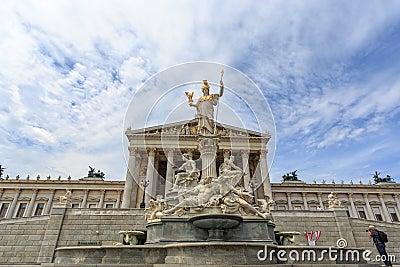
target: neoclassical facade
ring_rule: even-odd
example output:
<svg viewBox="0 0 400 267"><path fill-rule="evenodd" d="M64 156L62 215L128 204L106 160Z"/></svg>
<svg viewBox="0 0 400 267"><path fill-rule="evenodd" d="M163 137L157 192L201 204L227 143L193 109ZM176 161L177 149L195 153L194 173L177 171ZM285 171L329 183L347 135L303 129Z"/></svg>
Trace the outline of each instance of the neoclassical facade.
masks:
<svg viewBox="0 0 400 267"><path fill-rule="evenodd" d="M200 171L202 177L215 177L219 174L214 173L225 159L231 156L235 156L234 163L243 170L245 174L240 182L241 186L250 192L257 186L257 193L262 199L264 195L271 196L271 187L267 162L267 144L270 138L268 133L263 134L234 127L217 124L215 140L216 146L200 142L201 137L196 133L196 120L181 122L135 130L127 129L126 134L129 141L129 160L122 206L124 208L138 208L143 200L143 182L148 181L146 188L145 203L152 197L159 195L165 196L171 189L174 183L176 169L184 163L181 155L186 154L196 161L196 166Z"/></svg>

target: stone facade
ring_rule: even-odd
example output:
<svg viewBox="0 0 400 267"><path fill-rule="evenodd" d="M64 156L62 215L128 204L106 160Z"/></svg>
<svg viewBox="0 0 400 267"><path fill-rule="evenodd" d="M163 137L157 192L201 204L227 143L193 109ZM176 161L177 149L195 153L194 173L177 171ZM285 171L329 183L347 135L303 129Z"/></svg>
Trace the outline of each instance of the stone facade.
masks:
<svg viewBox="0 0 400 267"><path fill-rule="evenodd" d="M58 262L105 264L129 263L147 265L184 263L187 259L178 253L180 248L166 245L133 251L125 247L121 250L116 250L117 244L122 242L120 231L131 230L147 231L142 203L147 203L151 197L167 194L173 186L176 167L182 165L181 157L183 153L190 154L196 162L197 167L203 175L210 171L209 166L217 170L220 164L231 155L235 155L235 164L245 171L240 184L244 189L254 194L256 199L263 199L267 196L275 200L276 204L272 213L278 231L299 231L298 244L307 244L303 232L314 231L323 231L317 245L335 247L338 239L342 238L346 240L349 247L375 250L365 231L368 225L372 224L387 232L390 240L387 246L388 253L400 260L400 222L400 184L394 183L371 184L317 183L309 184L299 181L276 183L270 183L267 161L269 135L217 124L216 130L219 136L216 146L206 147L195 133L195 120L139 130L127 129L126 134L129 140L129 162L125 181L106 181L99 179L26 178L4 179L0 181L0 264L42 264L49 267ZM328 197L332 192L336 193L342 207L329 208ZM243 254L256 252L263 245L250 242L246 246L252 249L240 252ZM149 250L157 250L159 254L155 259L147 254ZM140 181L149 181L146 195ZM223 255L232 255L235 245L223 252ZM92 260L84 263L90 253L96 253ZM212 147L217 147L217 151L207 151ZM246 255L245 261L256 255Z"/></svg>

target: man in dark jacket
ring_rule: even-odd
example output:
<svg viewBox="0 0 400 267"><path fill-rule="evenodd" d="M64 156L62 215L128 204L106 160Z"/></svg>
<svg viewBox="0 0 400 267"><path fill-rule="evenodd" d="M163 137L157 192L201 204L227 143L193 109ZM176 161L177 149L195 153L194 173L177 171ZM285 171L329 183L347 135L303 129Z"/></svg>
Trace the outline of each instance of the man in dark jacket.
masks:
<svg viewBox="0 0 400 267"><path fill-rule="evenodd" d="M372 238L373 242L375 245L378 251L381 256L381 258L384 262L386 264L382 266L392 266L385 248L385 244L380 238L378 230L376 230L374 226L370 225L368 230L369 234L369 238Z"/></svg>

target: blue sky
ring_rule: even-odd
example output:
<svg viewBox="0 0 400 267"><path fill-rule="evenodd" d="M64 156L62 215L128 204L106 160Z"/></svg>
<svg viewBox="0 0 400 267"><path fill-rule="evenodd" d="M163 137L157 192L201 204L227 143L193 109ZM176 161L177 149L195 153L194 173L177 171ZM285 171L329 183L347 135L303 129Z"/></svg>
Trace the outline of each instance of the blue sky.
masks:
<svg viewBox="0 0 400 267"><path fill-rule="evenodd" d="M82 177L86 175L90 164L105 172L107 179L124 180L126 171L122 143L123 122L127 107L135 93L152 75L177 64L194 61L210 61L228 65L241 71L256 83L269 103L276 125L276 152L270 169L272 181L279 182L283 174L297 169L300 179L308 182L325 180L368 181L375 170L400 180L399 133L400 123L400 3L396 1L204 1L97 1L95 5L90 1L3 1L0 7L0 98L0 164L7 168L5 173L13 177L19 174L23 177L41 175Z"/></svg>

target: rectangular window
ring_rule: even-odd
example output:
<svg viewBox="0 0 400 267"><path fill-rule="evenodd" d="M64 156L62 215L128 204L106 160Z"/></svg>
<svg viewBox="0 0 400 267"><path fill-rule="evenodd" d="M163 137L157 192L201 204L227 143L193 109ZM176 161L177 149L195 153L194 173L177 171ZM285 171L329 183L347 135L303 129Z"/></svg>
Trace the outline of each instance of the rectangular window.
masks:
<svg viewBox="0 0 400 267"><path fill-rule="evenodd" d="M113 204L106 204L106 209L111 209L115 206Z"/></svg>
<svg viewBox="0 0 400 267"><path fill-rule="evenodd" d="M282 205L279 205L278 208L278 210L287 210L286 206Z"/></svg>
<svg viewBox="0 0 400 267"><path fill-rule="evenodd" d="M23 217L24 214L27 206L27 203L21 203L19 206L16 216L17 217Z"/></svg>
<svg viewBox="0 0 400 267"><path fill-rule="evenodd" d="M380 207L374 207L372 208L375 216L376 220L381 221L383 221L383 216L382 218L381 212L379 208Z"/></svg>
<svg viewBox="0 0 400 267"><path fill-rule="evenodd" d="M89 204L89 208L97 208L97 204Z"/></svg>
<svg viewBox="0 0 400 267"><path fill-rule="evenodd" d="M34 216L38 216L42 215L44 210L45 204L43 203L38 203L36 207L36 209L34 215Z"/></svg>
<svg viewBox="0 0 400 267"><path fill-rule="evenodd" d="M9 203L3 203L0 210L0 218L5 218L5 217L7 213L7 211L9 207Z"/></svg>
<svg viewBox="0 0 400 267"><path fill-rule="evenodd" d="M72 203L71 207L75 209L75 208L79 208L79 204L77 203Z"/></svg>
<svg viewBox="0 0 400 267"><path fill-rule="evenodd" d="M391 218L393 222L399 222L399 221L396 211L394 207L389 207L389 209L388 207Z"/></svg>
<svg viewBox="0 0 400 267"><path fill-rule="evenodd" d="M359 217L363 219L367 219L366 216L365 212L363 207L359 207L357 208L359 216Z"/></svg>
<svg viewBox="0 0 400 267"><path fill-rule="evenodd" d="M294 210L302 210L302 206L300 205L295 205L294 208Z"/></svg>
<svg viewBox="0 0 400 267"><path fill-rule="evenodd" d="M313 211L317 210L317 206L313 205L310 205L309 208L309 210L315 210Z"/></svg>

